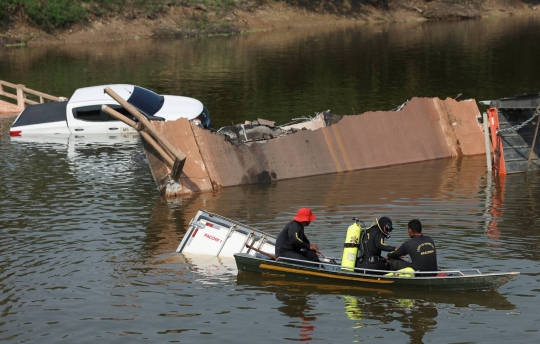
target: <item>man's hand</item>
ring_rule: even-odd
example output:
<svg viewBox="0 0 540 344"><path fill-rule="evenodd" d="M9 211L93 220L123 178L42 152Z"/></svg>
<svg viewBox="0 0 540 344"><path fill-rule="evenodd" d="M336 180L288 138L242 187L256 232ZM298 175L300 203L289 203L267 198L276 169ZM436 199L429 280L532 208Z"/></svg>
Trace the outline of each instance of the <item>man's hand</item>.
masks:
<svg viewBox="0 0 540 344"><path fill-rule="evenodd" d="M309 246L309 250L316 251L318 251L318 246L314 244L310 244Z"/></svg>

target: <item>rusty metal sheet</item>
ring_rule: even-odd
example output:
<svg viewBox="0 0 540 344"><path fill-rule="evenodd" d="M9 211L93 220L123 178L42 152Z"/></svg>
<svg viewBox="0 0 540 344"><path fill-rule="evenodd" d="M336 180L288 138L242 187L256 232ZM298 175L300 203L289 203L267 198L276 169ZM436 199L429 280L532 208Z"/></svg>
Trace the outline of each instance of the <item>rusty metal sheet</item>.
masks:
<svg viewBox="0 0 540 344"><path fill-rule="evenodd" d="M286 136L273 139L263 143L251 143L250 145L232 146L219 136L203 130L195 130L200 150L209 172L210 177L216 187L265 182L276 180L347 171L428 160L452 156L439 122L440 116L431 98L414 98L400 112L367 112L360 115L346 116L338 123L315 131L305 130Z"/></svg>
<svg viewBox="0 0 540 344"><path fill-rule="evenodd" d="M481 117L476 101L472 99L461 101L459 102L451 98L447 98L444 102L447 111L450 124L451 124L460 148L463 155L466 156L485 154L486 150L485 143L483 140L483 129L477 118Z"/></svg>
<svg viewBox="0 0 540 344"><path fill-rule="evenodd" d="M225 137L200 128L183 119L172 122L153 122L169 141L187 156L182 184L194 191L201 191L236 185L267 182L309 176L357 170L464 155L479 154L477 146L483 144L483 134L478 129L475 116L479 112L475 102L457 102L453 100L442 101L437 98L414 98L400 111L388 111L368 112L358 115L344 116L338 123L315 130L301 130L295 133L265 141L260 141L234 145L226 141ZM153 171L156 181L163 177ZM462 128L470 124L474 129ZM160 163L156 162L151 168L156 168Z"/></svg>
<svg viewBox="0 0 540 344"><path fill-rule="evenodd" d="M143 146L152 175L156 183L157 187L159 191L163 191L167 184L169 180L169 170L165 162L149 143L148 144L145 140L141 138Z"/></svg>
<svg viewBox="0 0 540 344"><path fill-rule="evenodd" d="M172 145L186 155L186 162L184 166L180 181L179 181L183 188L181 194L203 191L212 190L212 184L210 180L200 153L198 145L193 134L192 126L197 127L197 126L182 118L175 121L160 122L155 121L151 122L154 127L159 130ZM146 151L150 166L159 189L162 190L168 180L165 176L170 172L168 168L165 168L165 163L153 151L148 149L148 145L144 145Z"/></svg>

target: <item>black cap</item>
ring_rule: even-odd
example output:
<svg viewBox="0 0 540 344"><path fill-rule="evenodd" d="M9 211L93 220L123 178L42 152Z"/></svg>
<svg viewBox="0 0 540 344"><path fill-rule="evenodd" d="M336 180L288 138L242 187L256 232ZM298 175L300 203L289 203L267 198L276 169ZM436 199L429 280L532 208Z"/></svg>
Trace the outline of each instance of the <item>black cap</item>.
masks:
<svg viewBox="0 0 540 344"><path fill-rule="evenodd" d="M389 217L383 216L385 217L381 217L378 221L379 226L381 230L386 228L386 231L389 232L393 230L393 227L391 219Z"/></svg>

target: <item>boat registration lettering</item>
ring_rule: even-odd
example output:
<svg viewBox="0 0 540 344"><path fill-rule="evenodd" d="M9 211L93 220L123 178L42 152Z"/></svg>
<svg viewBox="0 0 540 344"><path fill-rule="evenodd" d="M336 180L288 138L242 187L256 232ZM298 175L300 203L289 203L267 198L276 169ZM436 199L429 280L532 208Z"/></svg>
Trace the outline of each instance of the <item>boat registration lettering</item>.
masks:
<svg viewBox="0 0 540 344"><path fill-rule="evenodd" d="M221 240L220 239L206 233L205 232L204 237L206 237L212 240L217 242L221 242Z"/></svg>

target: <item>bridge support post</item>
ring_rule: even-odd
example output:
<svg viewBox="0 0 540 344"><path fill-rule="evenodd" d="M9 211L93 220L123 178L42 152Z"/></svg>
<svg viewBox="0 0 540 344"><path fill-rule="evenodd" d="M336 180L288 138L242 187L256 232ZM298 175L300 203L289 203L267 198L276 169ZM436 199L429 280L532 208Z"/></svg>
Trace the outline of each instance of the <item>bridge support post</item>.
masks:
<svg viewBox="0 0 540 344"><path fill-rule="evenodd" d="M492 171L491 149L490 147L491 147L489 138L489 134L488 119L487 113L484 112L482 116L483 116L483 126L485 141L486 151L487 171L490 172Z"/></svg>
<svg viewBox="0 0 540 344"><path fill-rule="evenodd" d="M21 84L18 84L16 88L17 96L17 104L19 108L23 109L25 108L25 104L24 100L25 100L24 88L25 86Z"/></svg>

